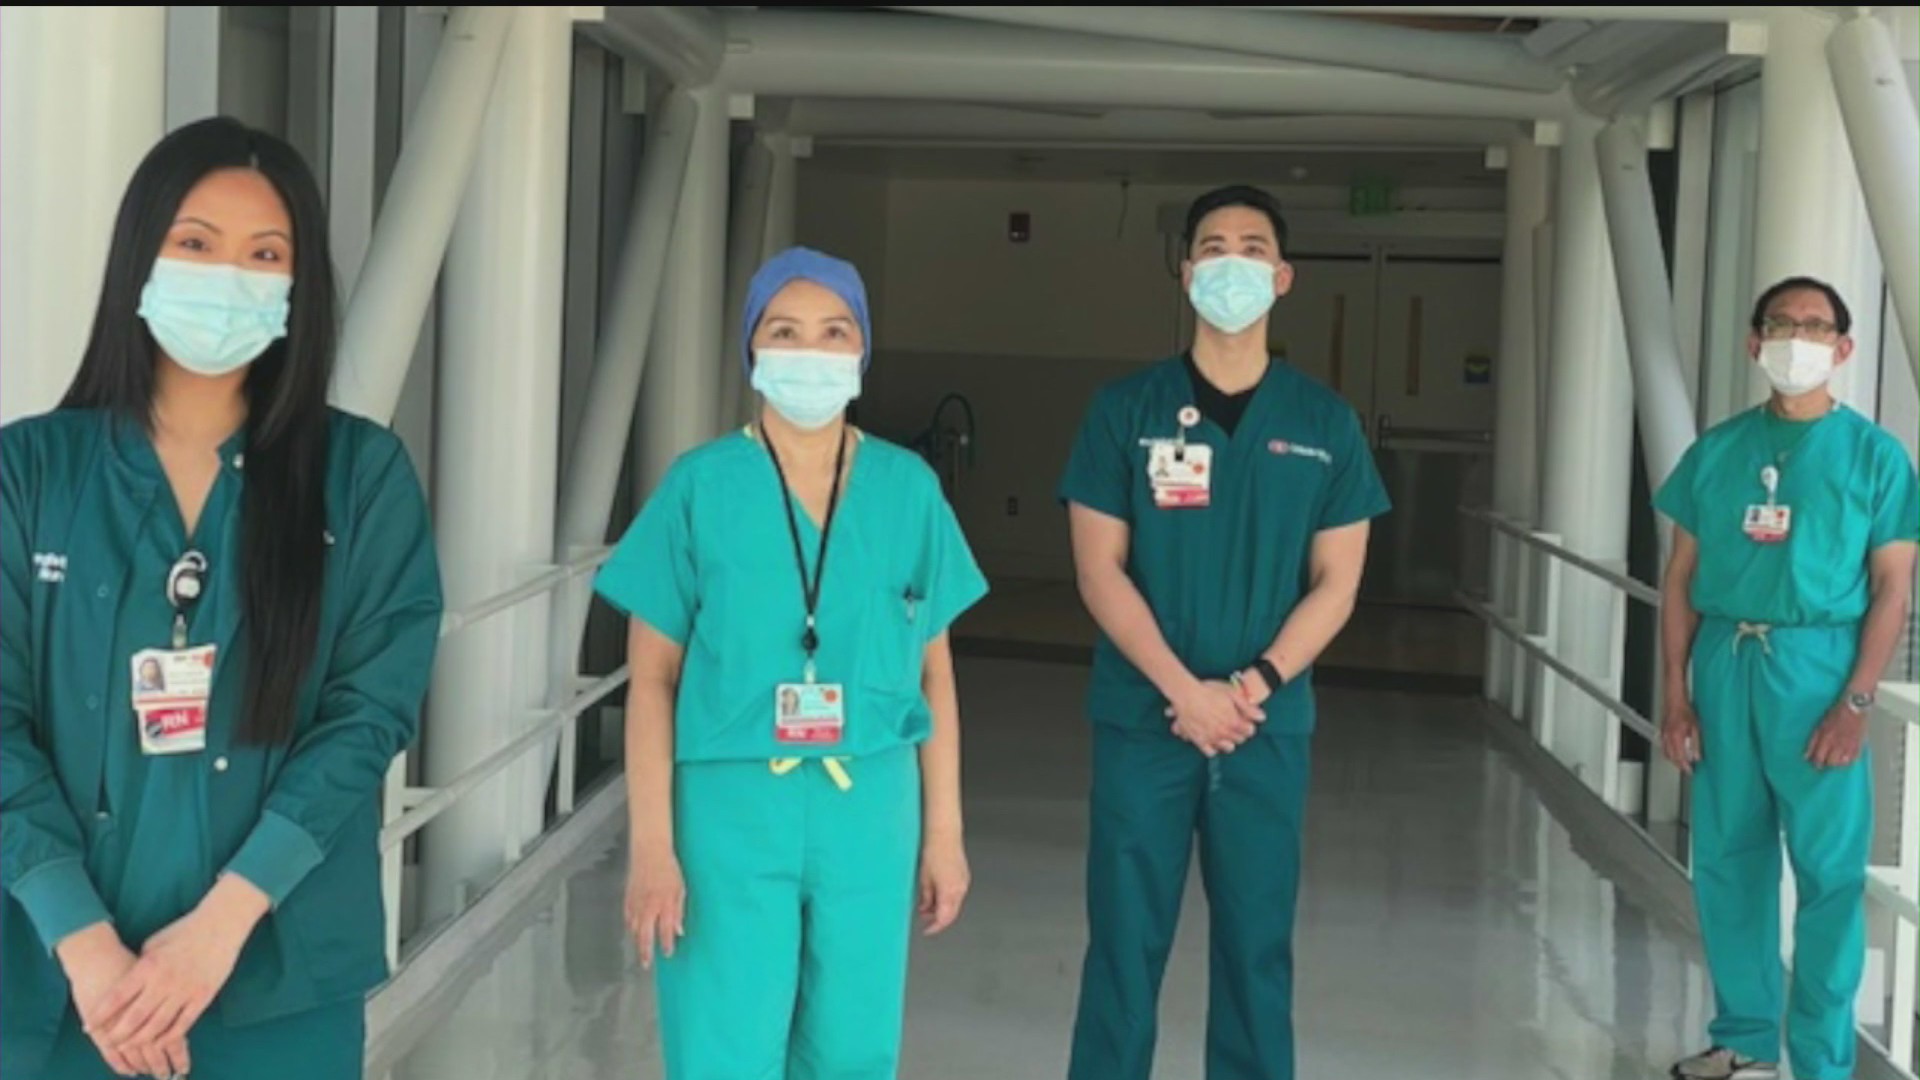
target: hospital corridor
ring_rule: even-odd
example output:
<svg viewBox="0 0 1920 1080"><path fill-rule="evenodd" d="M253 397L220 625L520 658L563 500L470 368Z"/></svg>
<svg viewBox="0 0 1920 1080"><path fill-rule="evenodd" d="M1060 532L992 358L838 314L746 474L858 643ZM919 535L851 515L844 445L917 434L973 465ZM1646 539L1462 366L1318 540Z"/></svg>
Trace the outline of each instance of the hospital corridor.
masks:
<svg viewBox="0 0 1920 1080"><path fill-rule="evenodd" d="M0 1080L1920 1080L1920 9L1910 6L6 6L0 31Z"/></svg>
<svg viewBox="0 0 1920 1080"><path fill-rule="evenodd" d="M1601 839L1577 839L1556 815L1540 771L1469 697L1342 689L1327 691L1311 797L1298 938L1300 1075L1315 1077L1435 1076L1503 1080L1618 1080L1649 1075L1646 1062L1678 1058L1711 1011L1711 995L1688 923L1634 884L1645 871ZM1044 662L985 660L962 663L969 712L968 797L976 889L961 925L941 939L916 944L902 1076L1042 1078L1063 1074L1083 942L1080 852L1086 847L1087 737L1075 714L1085 672ZM617 923L625 867L617 829L586 843L474 955L471 969L441 1004L411 1020L372 1074L397 1080L659 1078L651 984L607 930ZM1197 1076L1205 1030L1206 908L1195 874L1163 995L1158 1076Z"/></svg>

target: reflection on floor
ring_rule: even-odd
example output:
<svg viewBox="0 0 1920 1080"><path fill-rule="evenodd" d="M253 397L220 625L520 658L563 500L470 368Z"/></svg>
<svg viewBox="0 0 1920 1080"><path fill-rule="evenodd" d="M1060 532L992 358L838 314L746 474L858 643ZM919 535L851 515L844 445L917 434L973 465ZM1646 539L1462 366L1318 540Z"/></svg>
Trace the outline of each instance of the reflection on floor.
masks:
<svg viewBox="0 0 1920 1080"><path fill-rule="evenodd" d="M1710 1001L1692 940L1621 893L1544 808L1529 778L1493 745L1470 699L1336 690L1323 693L1298 944L1300 1078L1308 1080L1647 1080L1699 1042ZM903 1080L1058 1080L1064 1073L1081 954L1087 736L1078 708L1086 671L1075 666L980 660L963 662L969 827L976 888L962 924L916 953ZM660 1076L651 987L620 934L623 841L612 834L505 932L506 944L453 999L386 1080L653 1080ZM1205 1016L1205 908L1196 881L1164 991L1158 1080L1199 1080Z"/></svg>
<svg viewBox="0 0 1920 1080"><path fill-rule="evenodd" d="M1456 610L1363 604L1321 660L1322 685L1377 686L1384 683L1391 688L1459 693L1477 691L1484 673L1486 631L1472 614ZM997 580L989 597L957 625L954 635L962 651L973 655L1083 662L1095 642L1097 630L1071 583L1035 580Z"/></svg>

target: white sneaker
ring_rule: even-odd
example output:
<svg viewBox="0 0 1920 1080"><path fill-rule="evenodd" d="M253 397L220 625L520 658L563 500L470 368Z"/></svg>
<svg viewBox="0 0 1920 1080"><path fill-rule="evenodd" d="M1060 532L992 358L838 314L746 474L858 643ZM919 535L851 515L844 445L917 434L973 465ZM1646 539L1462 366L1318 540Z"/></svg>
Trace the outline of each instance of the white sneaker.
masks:
<svg viewBox="0 0 1920 1080"><path fill-rule="evenodd" d="M1761 1062L1746 1058L1729 1049L1716 1047L1695 1056L1680 1061L1671 1068L1670 1075L1675 1080L1779 1080L1778 1064Z"/></svg>

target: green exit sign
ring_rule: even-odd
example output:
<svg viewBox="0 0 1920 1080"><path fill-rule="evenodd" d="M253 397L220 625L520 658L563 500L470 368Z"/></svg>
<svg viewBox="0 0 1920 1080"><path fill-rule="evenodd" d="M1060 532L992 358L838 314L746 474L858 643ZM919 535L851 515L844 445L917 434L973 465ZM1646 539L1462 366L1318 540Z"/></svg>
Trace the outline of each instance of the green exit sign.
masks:
<svg viewBox="0 0 1920 1080"><path fill-rule="evenodd" d="M1350 215L1357 217L1389 215L1393 212L1393 187L1390 181L1379 180L1355 181L1350 188Z"/></svg>

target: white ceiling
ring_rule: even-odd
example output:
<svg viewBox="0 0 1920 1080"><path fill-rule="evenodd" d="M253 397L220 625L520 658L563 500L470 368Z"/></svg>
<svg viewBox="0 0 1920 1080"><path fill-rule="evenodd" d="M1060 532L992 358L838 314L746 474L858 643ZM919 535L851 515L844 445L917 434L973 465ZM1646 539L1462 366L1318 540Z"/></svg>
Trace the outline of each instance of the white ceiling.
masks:
<svg viewBox="0 0 1920 1080"><path fill-rule="evenodd" d="M1505 174L1487 169L1481 151L1425 151L1304 149L1296 151L1265 149L1188 151L1068 148L1040 149L850 146L820 146L811 165L837 172L914 179L1089 181L1127 179L1135 183L1177 185L1215 182L1221 176L1238 176L1252 183L1344 186L1361 180L1389 180L1401 188L1499 187Z"/></svg>

